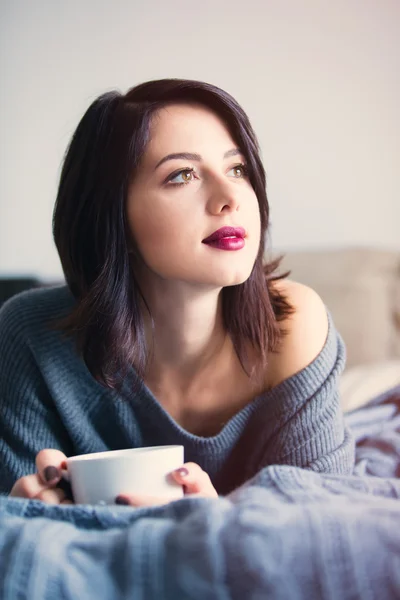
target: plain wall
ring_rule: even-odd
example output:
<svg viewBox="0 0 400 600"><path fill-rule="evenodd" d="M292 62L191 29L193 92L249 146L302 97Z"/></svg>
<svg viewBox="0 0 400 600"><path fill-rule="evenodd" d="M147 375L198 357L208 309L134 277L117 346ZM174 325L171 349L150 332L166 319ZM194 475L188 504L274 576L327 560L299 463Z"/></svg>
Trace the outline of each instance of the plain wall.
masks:
<svg viewBox="0 0 400 600"><path fill-rule="evenodd" d="M259 137L268 180L267 187L271 208L271 241L277 249L332 247L363 245L400 248L398 230L400 222L400 34L400 3L396 0L335 0L232 1L204 0L199 4L175 0L148 3L125 0L70 0L66 3L52 0L2 0L0 17L1 93L0 218L0 274L35 274L46 279L59 279L61 271L51 234L51 218L62 157L73 130L91 101L99 94L114 87L123 91L140 82L161 77L181 77L208 81L226 89L244 106Z"/></svg>

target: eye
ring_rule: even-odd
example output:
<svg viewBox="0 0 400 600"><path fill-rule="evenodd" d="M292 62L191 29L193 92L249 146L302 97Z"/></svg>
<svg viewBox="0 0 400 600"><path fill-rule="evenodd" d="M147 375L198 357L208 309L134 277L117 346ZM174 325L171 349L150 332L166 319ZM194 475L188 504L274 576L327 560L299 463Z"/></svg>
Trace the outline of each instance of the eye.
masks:
<svg viewBox="0 0 400 600"><path fill-rule="evenodd" d="M247 166L241 163L237 165L236 165L229 170L234 172L234 178L239 178L246 177L248 174Z"/></svg>
<svg viewBox="0 0 400 600"><path fill-rule="evenodd" d="M168 178L167 182L171 185L184 185L188 183L194 179L194 168L187 168L174 173ZM179 182L179 177L181 179Z"/></svg>

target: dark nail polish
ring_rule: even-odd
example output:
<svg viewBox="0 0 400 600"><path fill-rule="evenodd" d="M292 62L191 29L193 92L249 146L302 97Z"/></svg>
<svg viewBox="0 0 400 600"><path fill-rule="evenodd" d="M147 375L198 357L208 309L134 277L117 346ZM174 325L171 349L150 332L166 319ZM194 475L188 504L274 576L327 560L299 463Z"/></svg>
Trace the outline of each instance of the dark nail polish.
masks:
<svg viewBox="0 0 400 600"><path fill-rule="evenodd" d="M120 505L129 505L129 500L126 499L126 498L119 496L118 495L115 499L115 504Z"/></svg>
<svg viewBox="0 0 400 600"><path fill-rule="evenodd" d="M45 468L44 473L44 478L46 482L49 482L61 476L60 475L59 469L53 466L49 466Z"/></svg>

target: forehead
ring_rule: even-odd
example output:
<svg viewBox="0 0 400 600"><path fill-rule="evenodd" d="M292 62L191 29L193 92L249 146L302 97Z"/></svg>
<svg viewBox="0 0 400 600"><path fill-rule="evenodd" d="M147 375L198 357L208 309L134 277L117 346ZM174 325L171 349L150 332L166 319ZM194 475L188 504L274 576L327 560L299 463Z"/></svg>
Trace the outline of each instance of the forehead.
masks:
<svg viewBox="0 0 400 600"><path fill-rule="evenodd" d="M215 151L221 156L225 151L230 149L234 143L229 130L220 117L210 109L204 106L195 104L171 104L159 110L153 115L150 126L150 138L143 158L146 162L158 160L168 153L175 152L196 152L200 154Z"/></svg>

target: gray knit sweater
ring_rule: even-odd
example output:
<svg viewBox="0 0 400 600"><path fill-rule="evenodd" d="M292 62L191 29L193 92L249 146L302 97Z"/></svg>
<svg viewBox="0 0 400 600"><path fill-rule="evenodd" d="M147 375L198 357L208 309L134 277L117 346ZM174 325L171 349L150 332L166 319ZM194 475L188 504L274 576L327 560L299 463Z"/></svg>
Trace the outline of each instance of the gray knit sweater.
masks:
<svg viewBox="0 0 400 600"><path fill-rule="evenodd" d="M135 373L133 369L126 379L123 396L104 388L92 376L76 351L74 342L49 326L51 320L67 314L75 301L66 286L25 292L9 300L0 310L0 493L8 493L16 480L23 475L35 472L35 456L42 448L58 448L68 456L78 454L133 447L174 444L184 444L185 460L197 462L209 475L218 492L225 495L253 476L263 467L274 464L292 465L320 472L351 474L354 464L354 440L344 422L339 400L338 379L343 369L345 358L344 344L328 312L329 328L327 339L321 352L309 366L272 389L257 397L229 420L218 434L212 437L201 437L187 432L172 419L144 384L136 394L129 393Z"/></svg>

